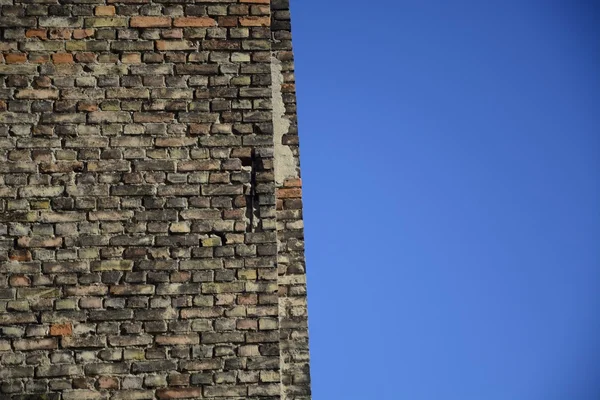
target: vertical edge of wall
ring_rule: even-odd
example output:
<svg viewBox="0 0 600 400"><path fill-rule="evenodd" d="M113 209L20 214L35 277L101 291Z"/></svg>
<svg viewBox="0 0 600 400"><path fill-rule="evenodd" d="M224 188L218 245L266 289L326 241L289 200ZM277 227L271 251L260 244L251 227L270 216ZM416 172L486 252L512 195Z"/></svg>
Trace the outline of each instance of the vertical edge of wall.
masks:
<svg viewBox="0 0 600 400"><path fill-rule="evenodd" d="M309 356L307 301L306 276L302 206L302 186L300 172L299 142L296 103L294 64L289 0L271 0L272 59L271 68L273 95L273 115L277 212L278 266L281 369L282 387L282 400L307 400L311 398Z"/></svg>

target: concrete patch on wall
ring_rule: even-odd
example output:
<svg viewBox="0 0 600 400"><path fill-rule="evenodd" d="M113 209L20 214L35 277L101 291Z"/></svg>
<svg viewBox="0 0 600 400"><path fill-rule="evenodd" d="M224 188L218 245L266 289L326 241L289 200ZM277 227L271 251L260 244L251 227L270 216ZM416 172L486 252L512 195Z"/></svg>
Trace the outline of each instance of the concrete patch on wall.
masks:
<svg viewBox="0 0 600 400"><path fill-rule="evenodd" d="M271 61L273 116L275 167L275 180L277 186L282 186L285 180L298 177L298 171L295 158L293 152L287 145L283 144L283 136L289 132L290 122L285 116L285 106L282 93L283 78L281 61L272 55Z"/></svg>

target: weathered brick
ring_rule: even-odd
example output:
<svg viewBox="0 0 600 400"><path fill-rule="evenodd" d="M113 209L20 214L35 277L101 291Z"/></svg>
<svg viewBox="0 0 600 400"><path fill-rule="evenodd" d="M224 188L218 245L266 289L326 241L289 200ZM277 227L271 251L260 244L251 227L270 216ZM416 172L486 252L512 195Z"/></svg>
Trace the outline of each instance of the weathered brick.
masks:
<svg viewBox="0 0 600 400"><path fill-rule="evenodd" d="M41 392L50 399L285 398L297 400L310 398L309 384L301 181L298 177L298 145L294 73L288 0L219 0L188 2L177 0L67 0L5 0L0 11L1 51L0 130L0 251L0 334L2 393L19 400Z"/></svg>
<svg viewBox="0 0 600 400"><path fill-rule="evenodd" d="M58 324L52 325L50 326L50 330L49 332L51 336L68 336L72 335L72 324L70 323L66 323L64 324Z"/></svg>
<svg viewBox="0 0 600 400"><path fill-rule="evenodd" d="M202 398L202 388L187 388L176 388L160 389L156 391L156 395L160 400L177 399L185 399Z"/></svg>
<svg viewBox="0 0 600 400"><path fill-rule="evenodd" d="M129 112L115 111L99 111L95 112L88 113L88 123L126 123L131 122L131 115Z"/></svg>
<svg viewBox="0 0 600 400"><path fill-rule="evenodd" d="M64 365L45 365L37 367L35 373L37 377L49 378L53 377L76 376L83 376L83 367L76 365L62 364Z"/></svg>
<svg viewBox="0 0 600 400"><path fill-rule="evenodd" d="M174 19L173 24L176 27L207 27L216 26L217 22L213 19L209 17L182 17Z"/></svg>
<svg viewBox="0 0 600 400"><path fill-rule="evenodd" d="M72 336L64 336L61 340L61 344L63 348L101 348L106 347L106 338L101 336L78 337Z"/></svg>
<svg viewBox="0 0 600 400"><path fill-rule="evenodd" d="M39 339L29 339L17 340L13 342L14 350L22 351L45 350L50 350L58 348L58 341L54 338L49 338L45 339L41 338Z"/></svg>
<svg viewBox="0 0 600 400"><path fill-rule="evenodd" d="M171 27L171 18L169 17L139 16L131 17L130 24L131 27L153 28L160 27Z"/></svg>
<svg viewBox="0 0 600 400"><path fill-rule="evenodd" d="M96 18L85 18L84 27L87 28L112 27L127 27L128 20L127 18L113 17L98 17Z"/></svg>
<svg viewBox="0 0 600 400"><path fill-rule="evenodd" d="M39 237L20 237L17 242L20 247L29 248L50 248L61 247L63 242L63 238L59 237Z"/></svg>

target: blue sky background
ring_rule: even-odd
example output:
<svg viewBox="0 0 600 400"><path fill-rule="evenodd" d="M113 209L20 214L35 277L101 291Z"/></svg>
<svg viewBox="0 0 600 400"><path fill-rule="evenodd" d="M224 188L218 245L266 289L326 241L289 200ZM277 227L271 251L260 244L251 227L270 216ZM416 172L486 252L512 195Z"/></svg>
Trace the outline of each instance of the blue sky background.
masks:
<svg viewBox="0 0 600 400"><path fill-rule="evenodd" d="M592 1L420 1L292 0L304 188L313 389L315 400L600 400L600 3Z"/></svg>

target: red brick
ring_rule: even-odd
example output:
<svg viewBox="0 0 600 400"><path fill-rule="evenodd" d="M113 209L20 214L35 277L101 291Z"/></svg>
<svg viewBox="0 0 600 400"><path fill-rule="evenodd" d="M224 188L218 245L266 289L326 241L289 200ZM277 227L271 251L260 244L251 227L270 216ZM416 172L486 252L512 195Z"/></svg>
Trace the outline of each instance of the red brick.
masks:
<svg viewBox="0 0 600 400"><path fill-rule="evenodd" d="M302 195L302 189L298 188L294 188L284 189L283 188L277 190L277 198L300 198Z"/></svg>
<svg viewBox="0 0 600 400"><path fill-rule="evenodd" d="M5 54L5 60L7 64L25 63L27 60L27 55L23 53L7 53L9 54Z"/></svg>
<svg viewBox="0 0 600 400"><path fill-rule="evenodd" d="M198 398L202 397L202 388L168 388L166 389L161 389L157 390L156 394L158 398L162 400L177 399L183 399Z"/></svg>
<svg viewBox="0 0 600 400"><path fill-rule="evenodd" d="M52 325L50 328L50 335L53 336L68 336L72 335L72 324L70 323L66 323L64 324L60 324Z"/></svg>
<svg viewBox="0 0 600 400"><path fill-rule="evenodd" d="M80 101L77 105L77 110L79 111L90 112L97 111L99 108L97 104L97 103L90 101Z"/></svg>
<svg viewBox="0 0 600 400"><path fill-rule="evenodd" d="M57 28L55 29L51 29L49 32L49 38L52 39L70 39L72 34L72 30L64 28Z"/></svg>
<svg viewBox="0 0 600 400"><path fill-rule="evenodd" d="M95 30L93 29L75 29L73 32L73 38L76 39L83 39L85 38L94 36Z"/></svg>
<svg viewBox="0 0 600 400"><path fill-rule="evenodd" d="M121 61L122 63L131 64L137 64L141 63L141 54L139 53L125 53L121 55Z"/></svg>
<svg viewBox="0 0 600 400"><path fill-rule="evenodd" d="M215 20L209 17L183 17L174 19L174 27L207 27L216 26L217 24Z"/></svg>
<svg viewBox="0 0 600 400"><path fill-rule="evenodd" d="M171 27L171 17L153 16L136 16L131 18L130 23L130 27L144 27L142 28L151 27Z"/></svg>
<svg viewBox="0 0 600 400"><path fill-rule="evenodd" d="M11 287L27 287L31 285L31 280L29 277L22 275L12 275L9 280L9 283Z"/></svg>
<svg viewBox="0 0 600 400"><path fill-rule="evenodd" d="M243 17L239 19L240 25L246 27L266 26L270 26L270 17L266 16L268 17Z"/></svg>
<svg viewBox="0 0 600 400"><path fill-rule="evenodd" d="M47 37L47 31L44 29L31 29L26 31L25 36L28 38L33 38L46 39Z"/></svg>
<svg viewBox="0 0 600 400"><path fill-rule="evenodd" d="M69 53L57 53L52 55L52 58L53 62L58 64L61 63L73 63L73 55Z"/></svg>
<svg viewBox="0 0 600 400"><path fill-rule="evenodd" d="M302 185L302 180L299 178L289 178L291 179L286 179L284 182L284 187L301 187Z"/></svg>

